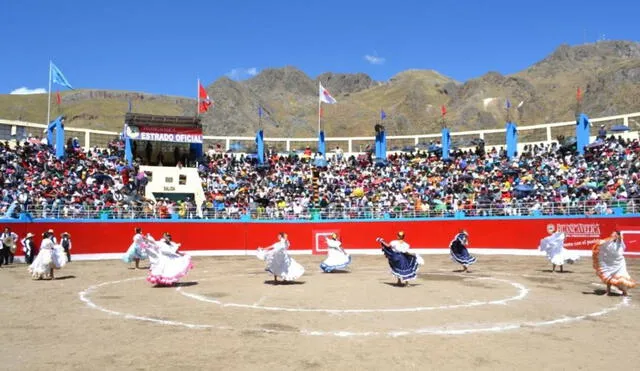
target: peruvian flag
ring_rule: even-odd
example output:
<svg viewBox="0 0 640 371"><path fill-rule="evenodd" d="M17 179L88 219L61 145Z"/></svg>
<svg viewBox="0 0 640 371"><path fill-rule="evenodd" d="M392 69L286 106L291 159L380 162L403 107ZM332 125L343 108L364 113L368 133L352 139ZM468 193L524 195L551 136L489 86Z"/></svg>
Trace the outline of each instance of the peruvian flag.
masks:
<svg viewBox="0 0 640 371"><path fill-rule="evenodd" d="M199 83L198 82L199 87L198 100L199 98L198 112L201 113L207 112L209 108L212 104L212 102L207 92L203 86Z"/></svg>
<svg viewBox="0 0 640 371"><path fill-rule="evenodd" d="M61 96L59 91L57 91L56 94L56 101L57 105L61 105Z"/></svg>
<svg viewBox="0 0 640 371"><path fill-rule="evenodd" d="M447 110L445 105L442 105L441 108L441 114L443 118L447 113Z"/></svg>
<svg viewBox="0 0 640 371"><path fill-rule="evenodd" d="M319 98L321 102L328 104L334 104L338 102L331 96L331 95L328 90L323 87L321 83L319 83Z"/></svg>

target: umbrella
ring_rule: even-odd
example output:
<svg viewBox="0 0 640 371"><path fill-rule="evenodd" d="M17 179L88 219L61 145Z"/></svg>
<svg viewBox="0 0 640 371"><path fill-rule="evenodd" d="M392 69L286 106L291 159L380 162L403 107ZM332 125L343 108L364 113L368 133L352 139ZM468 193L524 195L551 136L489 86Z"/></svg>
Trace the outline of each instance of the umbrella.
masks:
<svg viewBox="0 0 640 371"><path fill-rule="evenodd" d="M526 184L523 184L519 185L514 188L516 191L523 192L531 192L533 191L533 187L530 185Z"/></svg>
<svg viewBox="0 0 640 371"><path fill-rule="evenodd" d="M596 140L596 141L587 145L587 148L596 148L601 146L605 144L604 141L600 140Z"/></svg>
<svg viewBox="0 0 640 371"><path fill-rule="evenodd" d="M629 131L629 127L624 125L615 125L608 131L615 132L622 132Z"/></svg>
<svg viewBox="0 0 640 371"><path fill-rule="evenodd" d="M436 145L429 145L428 148L428 152L437 152L441 151L441 147Z"/></svg>

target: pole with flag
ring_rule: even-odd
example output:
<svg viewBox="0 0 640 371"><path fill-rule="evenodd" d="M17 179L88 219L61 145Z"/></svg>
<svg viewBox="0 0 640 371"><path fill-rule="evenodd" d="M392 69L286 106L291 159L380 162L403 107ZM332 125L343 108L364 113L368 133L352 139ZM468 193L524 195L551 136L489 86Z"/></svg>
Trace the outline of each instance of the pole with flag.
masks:
<svg viewBox="0 0 640 371"><path fill-rule="evenodd" d="M325 152L324 133L322 129L321 123L322 109L322 103L333 104L337 103L336 99L333 98L327 89L325 89L322 85L319 81L319 92L318 115L318 128L319 140L318 151L324 158Z"/></svg>
<svg viewBox="0 0 640 371"><path fill-rule="evenodd" d="M51 97L51 89L53 83L66 87L70 89L74 89L73 88L64 76L57 66L56 67L50 59L49 71L48 92L48 97L47 120L47 125L49 125L50 121Z"/></svg>
<svg viewBox="0 0 640 371"><path fill-rule="evenodd" d="M209 96L205 88L201 84L199 78L197 81L197 88L198 92L197 97L197 102L196 117L201 113L207 112L209 108L212 104L212 101Z"/></svg>

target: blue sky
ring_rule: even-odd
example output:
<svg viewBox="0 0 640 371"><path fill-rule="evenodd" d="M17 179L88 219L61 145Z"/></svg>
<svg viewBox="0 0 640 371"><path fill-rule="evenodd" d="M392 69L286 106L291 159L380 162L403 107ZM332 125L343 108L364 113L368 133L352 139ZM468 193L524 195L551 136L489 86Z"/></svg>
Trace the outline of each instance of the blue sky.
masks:
<svg viewBox="0 0 640 371"><path fill-rule="evenodd" d="M492 70L506 74L519 71L546 56L562 43L574 45L605 39L640 40L640 29L637 25L640 2L631 0L623 1L568 0L542 1L404 1L352 0L292 1L219 0L215 1L133 0L82 1L0 0L0 93L8 93L18 88L47 88L48 62L51 58L74 87L139 91L170 95L195 96L197 76L208 84L225 75L238 79L247 78L265 68L289 65L298 67L312 77L324 72L365 72L377 80L386 80L406 68L433 69L463 82Z"/></svg>

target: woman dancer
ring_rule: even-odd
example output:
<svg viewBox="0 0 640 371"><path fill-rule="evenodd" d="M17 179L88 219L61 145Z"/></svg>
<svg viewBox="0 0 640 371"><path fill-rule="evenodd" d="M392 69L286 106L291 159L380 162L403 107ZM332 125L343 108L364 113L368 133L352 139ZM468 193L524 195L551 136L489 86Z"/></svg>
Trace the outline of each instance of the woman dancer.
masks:
<svg viewBox="0 0 640 371"><path fill-rule="evenodd" d="M149 234L145 240L149 242L146 246L146 252L150 262L150 269L147 277L147 281L157 286L170 286L176 283L181 278L185 276L193 267L191 256L175 252L178 248L173 246L178 244L173 243L173 245L167 243L166 239L169 234L165 232L164 237L164 241L155 241Z"/></svg>
<svg viewBox="0 0 640 371"><path fill-rule="evenodd" d="M177 242L172 241L172 236L167 232L166 231L163 235L162 239L157 243L160 243L163 247L163 248L174 253L182 255L184 255L178 251L181 245L180 243L175 243Z"/></svg>
<svg viewBox="0 0 640 371"><path fill-rule="evenodd" d="M559 232L551 233L554 231L549 230L550 235L544 238L540 241L539 250L546 253L547 257L552 264L552 273L555 272L556 266L560 266L560 272L563 272L563 265L566 263L572 264L580 259L580 257L577 252L568 250L564 248L565 233Z"/></svg>
<svg viewBox="0 0 640 371"><path fill-rule="evenodd" d="M469 242L468 238L468 234L466 230L461 230L450 243L450 253L452 260L462 265L463 271L469 273L468 266L473 264L476 262L476 258L470 255L467 249Z"/></svg>
<svg viewBox="0 0 640 371"><path fill-rule="evenodd" d="M336 270L341 270L346 268L351 262L351 258L341 246L341 242L338 237L337 233L333 233L330 237L326 238L328 249L328 255L326 259L321 263L320 267L324 272L329 273Z"/></svg>
<svg viewBox="0 0 640 371"><path fill-rule="evenodd" d="M636 287L637 283L630 276L627 271L625 258L623 254L626 247L622 239L619 231L614 231L609 238L601 240L594 246L592 251L593 265L597 275L606 285L606 291L607 295L611 295L611 285L615 286L622 292L623 296L628 296L628 289Z"/></svg>
<svg viewBox="0 0 640 371"><path fill-rule="evenodd" d="M54 245L52 239L53 234L49 232L43 233L43 238L38 255L37 256L29 267L29 271L34 279L40 279L47 278L53 281L54 277L54 269L61 269L66 263L66 256L62 247L58 245Z"/></svg>
<svg viewBox="0 0 640 371"><path fill-rule="evenodd" d="M304 268L286 253L289 247L288 235L282 232L278 236L278 242L266 248L258 248L257 258L266 262L266 271L274 275L274 283L278 283L278 277L283 281L294 281L299 278L304 274Z"/></svg>
<svg viewBox="0 0 640 371"><path fill-rule="evenodd" d="M135 232L132 243L125 254L122 259L124 262L130 264L132 260L135 265L135 269L140 269L139 265L140 261L147 259L146 249L149 242L142 234L142 229L139 227L135 227Z"/></svg>
<svg viewBox="0 0 640 371"><path fill-rule="evenodd" d="M405 242L405 233L401 230L397 235L398 239L387 243L381 238L377 238L376 241L380 243L384 254L388 260L391 269L391 273L397 278L397 286L404 286L408 285L408 281L416 278L419 267L424 264L424 260L417 254L410 250L409 244Z"/></svg>

